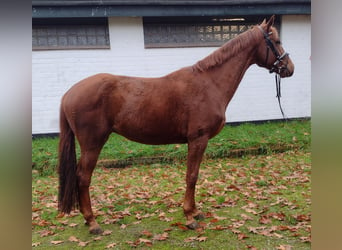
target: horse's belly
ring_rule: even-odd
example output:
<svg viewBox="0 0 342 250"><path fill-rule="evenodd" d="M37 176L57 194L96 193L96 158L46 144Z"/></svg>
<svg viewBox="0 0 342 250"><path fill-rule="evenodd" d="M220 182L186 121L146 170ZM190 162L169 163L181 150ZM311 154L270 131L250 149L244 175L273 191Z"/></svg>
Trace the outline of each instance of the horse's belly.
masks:
<svg viewBox="0 0 342 250"><path fill-rule="evenodd" d="M184 143L188 142L187 141L185 130L180 127L172 123L172 121L159 122L156 120L142 122L137 119L132 121L118 124L113 127L113 132L117 133L133 141L145 144L158 145L165 144Z"/></svg>
<svg viewBox="0 0 342 250"><path fill-rule="evenodd" d="M176 134L168 133L160 134L162 133L148 133L140 132L134 133L130 132L118 131L113 131L125 137L130 140L140 143L152 145L172 144L179 143L185 143L187 142L187 138Z"/></svg>

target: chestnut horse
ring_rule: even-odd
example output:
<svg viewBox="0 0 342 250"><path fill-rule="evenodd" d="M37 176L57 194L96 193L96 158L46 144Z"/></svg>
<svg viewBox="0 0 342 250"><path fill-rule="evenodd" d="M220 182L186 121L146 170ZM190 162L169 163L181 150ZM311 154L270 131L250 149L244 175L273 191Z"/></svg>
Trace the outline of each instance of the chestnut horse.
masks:
<svg viewBox="0 0 342 250"><path fill-rule="evenodd" d="M59 212L70 213L72 209L79 207L89 227L90 233L97 234L103 232L95 219L92 211L89 190L92 174L103 146L112 132L117 133L131 140L141 143L154 145L163 144L188 143L186 182L186 188L183 208L186 219L186 226L191 229L195 229L198 225L195 219L204 218L203 214L196 208L194 196L201 161L209 139L218 134L225 124L225 111L237 88L243 76L250 65L256 64L278 74L282 77L288 77L293 74L294 66L288 55L281 46L277 30L273 26L275 20L273 15L268 22L264 21L260 24L232 39L208 56L191 66L182 68L165 76L158 78L148 78L121 76L101 73L82 80L67 91L62 99L60 110L59 174ZM77 164L75 149L75 135L79 143L81 152L80 158Z"/></svg>

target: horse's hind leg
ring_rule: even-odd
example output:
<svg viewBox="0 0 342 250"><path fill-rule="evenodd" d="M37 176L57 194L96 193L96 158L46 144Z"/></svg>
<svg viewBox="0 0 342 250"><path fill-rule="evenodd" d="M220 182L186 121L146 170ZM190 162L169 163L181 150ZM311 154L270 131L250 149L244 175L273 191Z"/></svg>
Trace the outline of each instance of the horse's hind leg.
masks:
<svg viewBox="0 0 342 250"><path fill-rule="evenodd" d="M93 134L88 136L86 140L84 139L79 140L81 149L81 157L79 161L77 171L79 191L79 198L80 210L83 215L87 225L89 225L89 232L93 234L101 234L102 230L96 221L91 207L91 203L89 191L89 187L91 182L91 178L92 174L97 162L98 157L104 144L108 140L108 135L98 137Z"/></svg>
<svg viewBox="0 0 342 250"><path fill-rule="evenodd" d="M188 143L188 157L187 162L186 185L186 190L183 208L186 219L186 226L191 229L194 229L198 227L198 223L194 220L204 218L203 214L196 208L195 201L195 188L198 177L199 169L203 154L207 146L208 140L207 138L198 138Z"/></svg>

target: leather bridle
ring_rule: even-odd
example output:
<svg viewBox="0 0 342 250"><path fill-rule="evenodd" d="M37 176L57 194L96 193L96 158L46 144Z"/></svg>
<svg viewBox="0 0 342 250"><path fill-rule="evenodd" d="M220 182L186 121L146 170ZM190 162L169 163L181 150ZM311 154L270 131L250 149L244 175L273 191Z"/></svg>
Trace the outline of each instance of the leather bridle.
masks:
<svg viewBox="0 0 342 250"><path fill-rule="evenodd" d="M273 64L271 70L270 68L269 73L274 73L275 71L276 91L277 95L276 96L278 100L280 110L284 119L286 120L286 118L283 111L280 100L281 94L281 79L280 74L282 70L287 70L287 65L281 65L281 63L285 57L290 55L285 50L284 53L280 55L278 51L275 47L273 43L270 38L270 34L273 34L271 33L266 33L259 25L258 27L263 33L264 38L267 46L267 51L265 61L265 66L267 66L269 55L269 50L271 50L274 55L276 59L276 60Z"/></svg>
<svg viewBox="0 0 342 250"><path fill-rule="evenodd" d="M276 61L274 62L272 67L269 72L271 73L275 72L278 74L280 74L282 70L287 69L287 66L283 65L280 66L281 63L286 56L289 56L289 52L288 54L285 50L284 53L280 55L278 51L275 47L273 43L270 38L270 34L273 34L270 32L271 33L267 33L259 26L258 25L259 29L263 32L263 34L267 47L267 51L265 61L265 66L267 65L269 56L269 51L270 49L273 53L276 59Z"/></svg>

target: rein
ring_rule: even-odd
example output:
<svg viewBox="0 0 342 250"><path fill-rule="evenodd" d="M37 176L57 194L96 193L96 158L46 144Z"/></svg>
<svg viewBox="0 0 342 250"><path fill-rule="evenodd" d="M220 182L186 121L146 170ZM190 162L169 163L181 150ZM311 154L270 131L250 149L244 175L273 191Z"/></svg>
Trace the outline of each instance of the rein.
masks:
<svg viewBox="0 0 342 250"><path fill-rule="evenodd" d="M280 102L281 94L281 78L279 74L275 74L276 88L276 97L277 97L280 110L283 117L283 119L287 120L287 119L282 108L281 101Z"/></svg>
<svg viewBox="0 0 342 250"><path fill-rule="evenodd" d="M282 62L283 58L289 55L290 54L285 51L281 56L275 47L269 36L269 35L273 33L266 33L259 25L258 27L263 33L264 38L267 46L267 52L265 61L265 65L267 65L269 54L269 50L271 50L276 58L277 59L273 64L272 68L268 72L271 73L275 72L276 92L276 96L278 100L279 107L282 115L285 120L287 119L284 113L281 103L280 99L281 97L281 80L280 73L282 69L286 68L286 66L280 66L278 65Z"/></svg>

